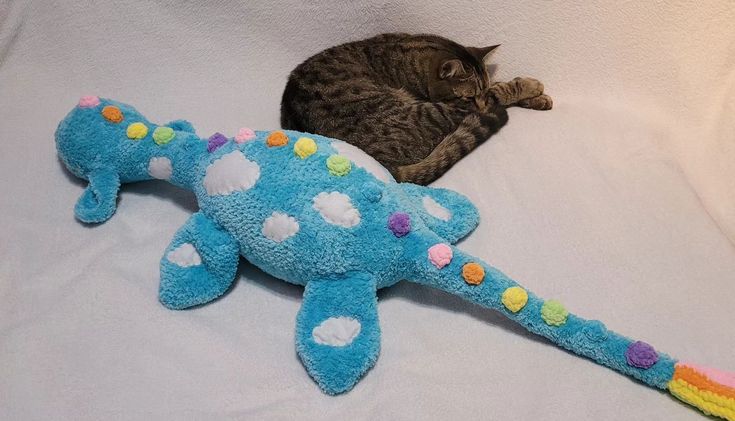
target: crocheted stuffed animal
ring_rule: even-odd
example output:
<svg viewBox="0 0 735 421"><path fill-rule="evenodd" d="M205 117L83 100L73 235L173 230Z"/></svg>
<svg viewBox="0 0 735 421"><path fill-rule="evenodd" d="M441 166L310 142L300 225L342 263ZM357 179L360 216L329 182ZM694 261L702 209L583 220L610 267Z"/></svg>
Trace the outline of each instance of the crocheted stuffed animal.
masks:
<svg viewBox="0 0 735 421"><path fill-rule="evenodd" d="M243 128L233 139L217 133L205 140L197 136L189 123L180 119L166 125L153 124L129 105L95 97L83 97L57 128L56 141L59 157L73 174L90 182L74 208L78 220L91 223L105 222L114 213L120 184L157 178L195 192L200 208L175 234L161 261L160 301L169 308L181 309L209 302L224 293L233 282L240 255L269 274L292 283L305 286L304 300L296 321L297 352L310 375L327 394L346 393L377 360L380 344L376 291L404 279L438 288L498 311L530 331L572 351L654 387L664 389L707 413L735 421L735 375L676 361L643 342L634 341L609 330L599 321L587 320L569 313L559 301L541 299L486 263L450 245L472 231L478 223L477 209L464 197L450 190L396 183L385 169L359 150L343 142L309 134L288 131L258 132Z"/></svg>

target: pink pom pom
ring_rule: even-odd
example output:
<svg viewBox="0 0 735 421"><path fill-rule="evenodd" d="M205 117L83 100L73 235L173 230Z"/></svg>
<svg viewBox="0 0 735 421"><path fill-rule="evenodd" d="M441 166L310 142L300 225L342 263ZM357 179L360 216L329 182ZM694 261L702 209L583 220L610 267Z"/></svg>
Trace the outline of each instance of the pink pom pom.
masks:
<svg viewBox="0 0 735 421"><path fill-rule="evenodd" d="M256 138L255 133L252 129L248 128L241 128L238 132L234 139L236 143L240 144L253 139Z"/></svg>
<svg viewBox="0 0 735 421"><path fill-rule="evenodd" d="M81 108L90 108L95 107L100 104L100 100L99 97L95 96L84 96L80 98L78 105Z"/></svg>
<svg viewBox="0 0 735 421"><path fill-rule="evenodd" d="M428 256L431 263L436 267L440 269L447 265L451 262L453 255L452 249L448 245L443 243L438 243L429 248L428 252Z"/></svg>
<svg viewBox="0 0 735 421"><path fill-rule="evenodd" d="M691 368L707 377L711 380L725 386L735 389L735 373L731 373L711 368L701 366L690 363L685 362L681 362L678 364Z"/></svg>

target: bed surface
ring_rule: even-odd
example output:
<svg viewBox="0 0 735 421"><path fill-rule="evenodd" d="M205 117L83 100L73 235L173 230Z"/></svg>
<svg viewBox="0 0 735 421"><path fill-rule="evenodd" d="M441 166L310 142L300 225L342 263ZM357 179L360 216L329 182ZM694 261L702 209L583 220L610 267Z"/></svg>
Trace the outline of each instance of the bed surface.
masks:
<svg viewBox="0 0 735 421"><path fill-rule="evenodd" d="M495 313L426 287L403 283L379 293L379 310L383 332L381 359L352 392L336 398L324 395L308 376L297 358L292 336L303 289L271 278L243 261L235 287L216 303L186 311L169 311L157 302L159 259L177 228L197 209L192 195L159 181L124 186L116 215L104 225L89 227L74 221L72 209L84 186L60 167L52 140L56 125L82 94L96 94L132 104L156 123L188 118L203 137L218 131L232 137L242 125L264 130L277 127L280 96L289 70L309 55L336 43L388 31L435 32L468 44L504 43L496 56L499 80L525 74L543 80L556 103L550 112L511 109L509 125L434 184L463 192L479 206L482 222L461 245L543 296L560 300L575 314L604 321L609 327L681 359L735 372L735 104L735 26L735 13L727 0L697 6L613 4L600 0L573 8L558 3L521 1L513 6L482 2L361 3L323 2L319 7L302 2L214 2L208 6L154 4L126 0L73 6L70 2L11 1L0 4L0 419L386 419L631 419L701 420L701 414L668 396L535 338Z"/></svg>

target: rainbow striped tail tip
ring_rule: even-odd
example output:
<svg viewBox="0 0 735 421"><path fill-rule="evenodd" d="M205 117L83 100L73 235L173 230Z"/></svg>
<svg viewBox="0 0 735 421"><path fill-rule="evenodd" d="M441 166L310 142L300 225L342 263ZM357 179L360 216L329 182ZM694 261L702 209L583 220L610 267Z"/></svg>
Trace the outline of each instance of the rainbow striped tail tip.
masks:
<svg viewBox="0 0 735 421"><path fill-rule="evenodd" d="M676 364L672 379L668 384L669 391L677 398L699 409L708 415L716 416L731 421L735 421L735 373L729 373L688 363L680 362Z"/></svg>

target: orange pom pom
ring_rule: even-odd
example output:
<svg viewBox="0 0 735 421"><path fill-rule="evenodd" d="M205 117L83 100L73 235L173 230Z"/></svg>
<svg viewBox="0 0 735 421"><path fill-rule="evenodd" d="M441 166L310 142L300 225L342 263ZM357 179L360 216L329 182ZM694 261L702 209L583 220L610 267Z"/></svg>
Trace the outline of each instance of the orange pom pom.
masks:
<svg viewBox="0 0 735 421"><path fill-rule="evenodd" d="M277 147L286 145L289 141L288 136L284 132L280 131L271 132L267 138L266 142L269 147Z"/></svg>
<svg viewBox="0 0 735 421"><path fill-rule="evenodd" d="M123 119L123 115L121 111L118 107L114 106L110 106L108 105L103 108L101 112L102 116L107 120L113 123L120 123Z"/></svg>
<svg viewBox="0 0 735 421"><path fill-rule="evenodd" d="M462 271L462 275L465 281L469 284L474 285L478 285L482 283L484 279L485 273L484 268L479 264L472 262L464 265Z"/></svg>

